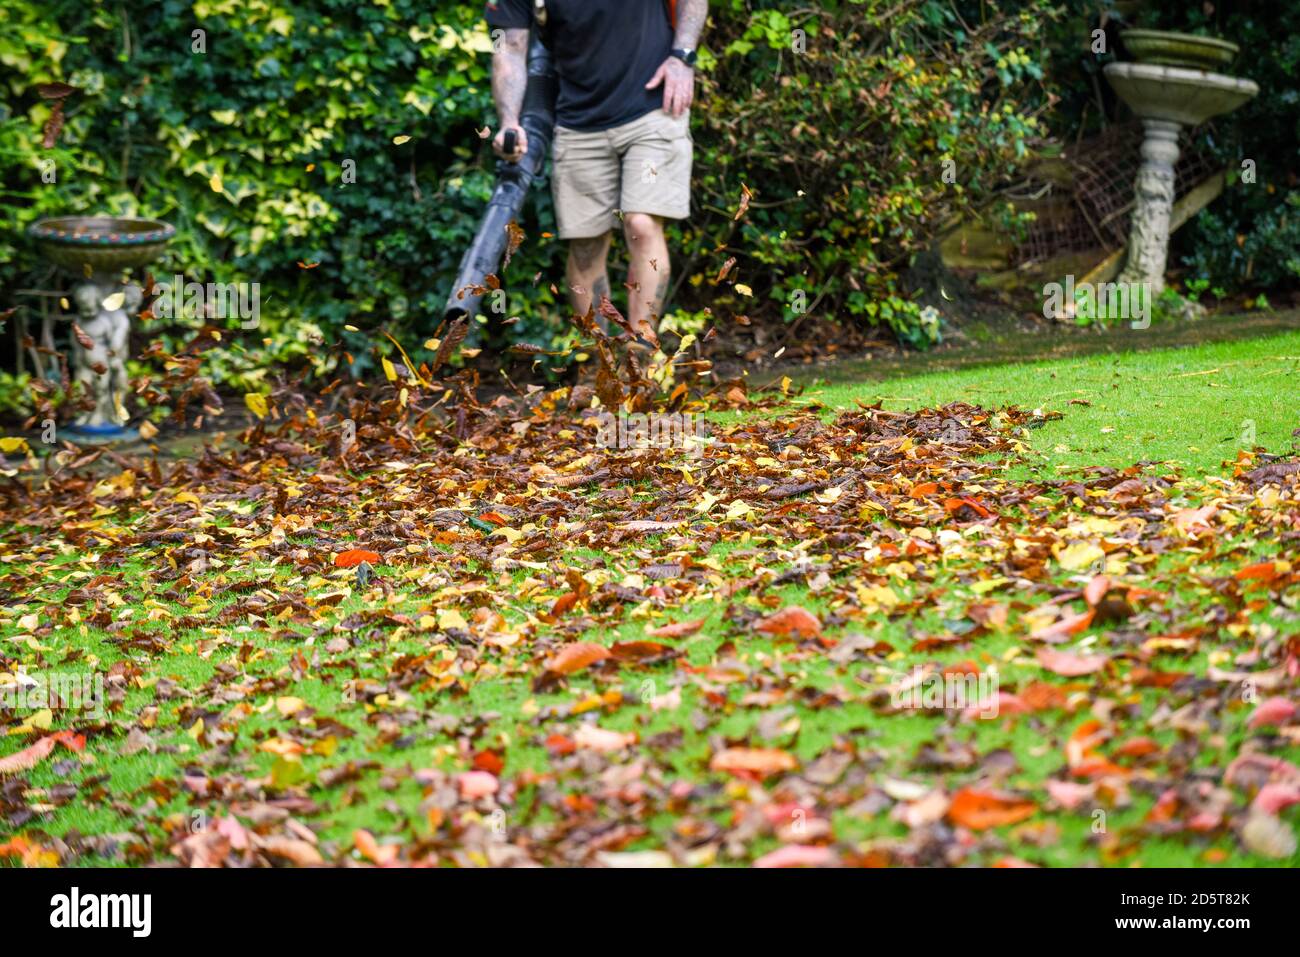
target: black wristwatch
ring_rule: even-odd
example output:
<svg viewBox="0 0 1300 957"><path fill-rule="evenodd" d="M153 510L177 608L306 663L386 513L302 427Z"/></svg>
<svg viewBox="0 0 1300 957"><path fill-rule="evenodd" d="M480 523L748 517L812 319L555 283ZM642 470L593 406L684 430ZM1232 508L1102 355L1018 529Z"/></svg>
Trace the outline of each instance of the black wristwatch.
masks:
<svg viewBox="0 0 1300 957"><path fill-rule="evenodd" d="M675 48L670 50L670 55L675 58L679 59L689 67L694 68L697 60L697 49L691 49Z"/></svg>

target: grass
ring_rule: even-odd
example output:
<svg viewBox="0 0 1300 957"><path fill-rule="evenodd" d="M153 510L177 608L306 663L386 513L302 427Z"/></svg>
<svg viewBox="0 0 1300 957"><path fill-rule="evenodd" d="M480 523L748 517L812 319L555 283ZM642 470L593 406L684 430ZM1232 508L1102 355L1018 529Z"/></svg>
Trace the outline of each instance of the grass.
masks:
<svg viewBox="0 0 1300 957"><path fill-rule="evenodd" d="M1040 467L1048 477L1091 466L1125 467L1141 461L1166 462L1189 472L1216 472L1242 449L1257 445L1277 454L1291 448L1292 434L1300 425L1300 331L1266 338L1156 351L1004 365L908 377L881 383L813 383L805 395L835 407L881 400L886 408L912 408L963 401L991 408L1008 405L1068 413L1062 419L1049 422L1032 436L1031 444L1041 455Z"/></svg>

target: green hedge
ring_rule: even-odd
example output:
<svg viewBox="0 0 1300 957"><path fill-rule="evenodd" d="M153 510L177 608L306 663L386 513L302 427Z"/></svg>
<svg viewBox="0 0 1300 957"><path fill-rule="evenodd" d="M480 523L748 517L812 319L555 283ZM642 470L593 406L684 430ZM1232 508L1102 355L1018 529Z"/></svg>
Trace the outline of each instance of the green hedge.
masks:
<svg viewBox="0 0 1300 957"><path fill-rule="evenodd" d="M416 0L148 0L99 5L77 0L8 0L0 34L0 165L9 232L43 216L87 211L156 216L175 222L180 235L154 273L209 281L262 283L262 327L226 337L233 347L208 354L215 378L240 387L256 386L273 360L308 363L326 375L338 356L316 345L342 338L362 374L387 342L372 331L384 324L413 346L432 331L459 258L491 187L491 157L476 130L492 121L489 44L478 3ZM1050 2L841 0L784 13L776 0L714 0L696 112L696 217L675 235L680 329L742 314L800 320L801 301L819 318L884 325L916 345L932 340L936 329L898 289L897 275L950 216L988 205L995 187L1025 159L1042 129L1044 27L1055 15ZM515 335L543 344L564 341L563 311L538 271L559 285L564 261L557 242L541 237L552 226L548 192L540 187L525 226L530 238L509 269ZM39 140L51 106L35 87L53 79L76 85L57 147L46 151ZM38 259L30 243L20 235L0 253L0 280L7 288L38 280ZM141 333L177 338L185 331L154 320ZM713 280L727 257L738 257L737 271L720 287ZM39 162L56 161L58 184L42 183ZM755 195L746 218L733 219L745 187ZM356 184L342 183L343 161L356 162Z"/></svg>

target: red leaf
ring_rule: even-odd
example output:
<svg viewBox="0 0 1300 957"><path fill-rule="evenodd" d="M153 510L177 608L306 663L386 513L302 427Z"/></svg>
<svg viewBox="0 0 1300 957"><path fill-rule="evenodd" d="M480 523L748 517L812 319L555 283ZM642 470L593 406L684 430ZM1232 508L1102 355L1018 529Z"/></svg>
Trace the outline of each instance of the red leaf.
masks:
<svg viewBox="0 0 1300 957"><path fill-rule="evenodd" d="M382 556L375 552L362 549L353 549L342 552L334 558L334 566L342 568L350 568L355 567L363 562L367 562L373 565L382 562Z"/></svg>
<svg viewBox="0 0 1300 957"><path fill-rule="evenodd" d="M557 618L571 610L576 604L579 598L577 594L573 592L566 592L556 599L550 611L551 618Z"/></svg>
<svg viewBox="0 0 1300 957"><path fill-rule="evenodd" d="M1297 711L1296 707L1290 700L1280 697L1272 697L1260 703L1252 714L1248 722L1248 727L1254 729L1263 726L1273 725L1282 726L1295 717Z"/></svg>
<svg viewBox="0 0 1300 957"><path fill-rule="evenodd" d="M1276 565L1272 562L1264 562L1246 566L1235 573L1234 578L1239 581L1252 580L1258 580L1266 583L1271 582L1277 577Z"/></svg>
<svg viewBox="0 0 1300 957"><path fill-rule="evenodd" d="M833 865L837 859L831 848L819 845L787 845L768 853L755 860L753 866L759 868L816 867Z"/></svg>
<svg viewBox="0 0 1300 957"><path fill-rule="evenodd" d="M576 749L576 743L570 738L562 734L556 733L547 737L544 743L546 748L554 755L561 756L572 754Z"/></svg>
<svg viewBox="0 0 1300 957"><path fill-rule="evenodd" d="M472 765L475 770L485 771L495 775L499 776L504 769L504 761L498 752L486 749L476 753L473 758Z"/></svg>
<svg viewBox="0 0 1300 957"><path fill-rule="evenodd" d="M966 787L955 794L947 812L948 818L954 823L975 830L979 830L1017 823L1033 815L1038 808L1031 799L1017 795L993 791L982 791Z"/></svg>

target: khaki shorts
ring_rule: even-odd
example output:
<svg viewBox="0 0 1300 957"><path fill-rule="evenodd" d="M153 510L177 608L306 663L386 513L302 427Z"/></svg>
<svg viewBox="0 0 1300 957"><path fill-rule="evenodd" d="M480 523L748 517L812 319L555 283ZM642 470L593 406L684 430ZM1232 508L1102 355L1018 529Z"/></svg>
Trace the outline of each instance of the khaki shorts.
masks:
<svg viewBox="0 0 1300 957"><path fill-rule="evenodd" d="M623 125L605 131L585 132L556 127L554 143L552 185L559 237L564 240L599 237L618 225L618 212L651 214L671 219L684 219L690 215L690 183L694 146L689 127L690 111L675 119L659 108L649 114Z"/></svg>

